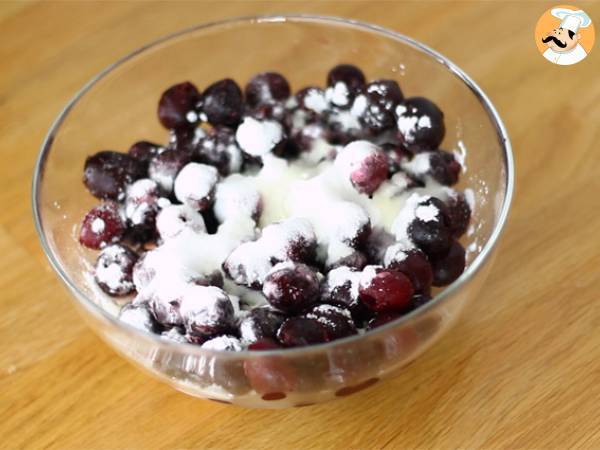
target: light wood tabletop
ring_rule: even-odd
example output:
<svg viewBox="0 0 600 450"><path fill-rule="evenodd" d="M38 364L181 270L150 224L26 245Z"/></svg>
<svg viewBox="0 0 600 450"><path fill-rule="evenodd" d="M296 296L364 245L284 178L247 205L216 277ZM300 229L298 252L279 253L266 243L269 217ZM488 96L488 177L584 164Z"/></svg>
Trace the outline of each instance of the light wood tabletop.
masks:
<svg viewBox="0 0 600 450"><path fill-rule="evenodd" d="M536 20L553 3L535 2L278 2L129 2L0 2L0 180L0 447L5 448L385 448L599 448L600 444L600 118L600 47L576 66L558 68L539 55L533 36ZM147 376L118 356L86 327L42 252L33 225L30 207L30 184L34 162L45 133L64 104L94 74L123 55L160 36L194 24L232 16L286 11L337 15L376 23L412 36L448 56L476 80L494 102L512 138L516 163L516 190L513 206L492 273L477 299L447 336L393 379L346 399L311 407L288 410L249 410L190 398ZM579 2L596 23L600 25L600 2Z"/></svg>

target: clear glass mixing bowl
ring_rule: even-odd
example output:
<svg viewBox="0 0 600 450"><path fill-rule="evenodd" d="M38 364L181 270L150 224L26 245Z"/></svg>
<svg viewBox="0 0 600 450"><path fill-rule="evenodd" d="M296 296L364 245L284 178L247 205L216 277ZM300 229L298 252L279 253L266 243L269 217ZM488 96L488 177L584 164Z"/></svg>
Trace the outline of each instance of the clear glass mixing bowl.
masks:
<svg viewBox="0 0 600 450"><path fill-rule="evenodd" d="M126 358L177 389L194 396L252 407L283 407L307 405L350 394L392 375L425 350L448 329L465 305L477 295L492 264L492 254L507 216L513 189L513 164L510 143L504 127L489 99L465 73L441 55L418 42L397 33L373 25L337 18L296 15L231 19L182 31L146 46L121 59L90 81L63 110L50 130L40 152L33 179L33 211L40 240L51 264L73 295L80 312L102 338ZM142 139L164 142L167 136L155 117L158 98L165 88L179 81L190 80L201 88L216 80L231 76L243 85L256 72L274 70L283 73L296 89L306 85L323 84L326 73L334 65L345 61L360 66L368 78L396 78L408 96L423 95L435 101L445 111L447 134L442 147L464 155L465 170L458 188L474 191L476 204L471 229L462 242L468 250L468 267L456 282L437 293L433 301L406 316L367 333L316 346L263 352L223 352L206 350L190 344L175 343L135 329L116 320L117 306L96 287L88 271L97 255L78 245L77 231L81 218L97 202L81 185L84 158L102 149L126 150L132 142Z"/></svg>

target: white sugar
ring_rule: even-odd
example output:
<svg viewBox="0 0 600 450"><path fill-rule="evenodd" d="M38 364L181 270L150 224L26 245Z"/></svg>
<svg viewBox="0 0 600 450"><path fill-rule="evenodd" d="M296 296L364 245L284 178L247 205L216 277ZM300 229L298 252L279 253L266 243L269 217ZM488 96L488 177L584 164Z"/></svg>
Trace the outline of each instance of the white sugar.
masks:
<svg viewBox="0 0 600 450"><path fill-rule="evenodd" d="M400 262L404 260L407 256L407 251L415 247L410 243L406 241L402 242L398 242L388 247L386 250L383 260L385 266L389 266L393 262Z"/></svg>
<svg viewBox="0 0 600 450"><path fill-rule="evenodd" d="M354 116L359 117L363 115L367 107L367 100L366 96L362 95L358 95L355 99L351 109L351 112Z"/></svg>
<svg viewBox="0 0 600 450"><path fill-rule="evenodd" d="M431 170L430 162L431 152L422 152L417 154L409 161L402 164L402 168L410 174L417 176L422 176L426 174Z"/></svg>
<svg viewBox="0 0 600 450"><path fill-rule="evenodd" d="M251 178L238 174L233 174L226 178L220 183L217 186L215 194L214 212L217 219L221 222L234 218L239 215L246 217L251 217L256 214L260 206L261 200L261 196Z"/></svg>
<svg viewBox="0 0 600 450"><path fill-rule="evenodd" d="M175 180L174 189L175 195L177 199L193 208L197 208L199 203L208 197L212 192L219 178L218 172L213 166L197 163L189 163L180 171Z"/></svg>
<svg viewBox="0 0 600 450"><path fill-rule="evenodd" d="M365 287L369 286L374 278L376 277L378 269L381 269L381 266L367 265L360 274L359 283L359 287Z"/></svg>
<svg viewBox="0 0 600 450"><path fill-rule="evenodd" d="M269 120L261 121L255 119L247 116L239 126L236 132L236 139L241 148L247 153L254 156L262 156L270 152L283 138L283 128L278 122Z"/></svg>
<svg viewBox="0 0 600 450"><path fill-rule="evenodd" d="M242 351L242 346L240 342L237 338L230 336L223 335L225 336L220 336L207 341L203 345L202 343L202 348L213 350L226 351Z"/></svg>
<svg viewBox="0 0 600 450"><path fill-rule="evenodd" d="M420 195L417 193L413 193L407 200L403 208L399 212L390 229L398 241L409 241L408 232L408 227L415 218L415 210L418 204L428 199L430 197Z"/></svg>
<svg viewBox="0 0 600 450"><path fill-rule="evenodd" d="M417 123L417 127L421 129L424 128L431 128L431 120L429 116L424 115L420 117Z"/></svg>
<svg viewBox="0 0 600 450"><path fill-rule="evenodd" d="M170 205L163 209L158 215L156 219L156 227L162 239L164 240L173 238L181 233L184 229L188 228L197 233L206 233L206 227L202 215L195 210L186 205Z"/></svg>
<svg viewBox="0 0 600 450"><path fill-rule="evenodd" d="M317 113L321 113L328 108L328 104L324 94L320 91L316 89L310 89L305 96L303 100L304 106L309 109Z"/></svg>
<svg viewBox="0 0 600 450"><path fill-rule="evenodd" d="M188 111L186 114L186 120L191 123L196 123L198 120L198 114L194 111Z"/></svg>
<svg viewBox="0 0 600 450"><path fill-rule="evenodd" d="M91 229L93 233L98 234L102 233L105 229L105 223L103 219L99 217L97 217L92 221L91 225Z"/></svg>
<svg viewBox="0 0 600 450"><path fill-rule="evenodd" d="M439 211L438 208L431 204L427 205L418 206L415 211L415 217L425 222L436 221L438 220Z"/></svg>
<svg viewBox="0 0 600 450"><path fill-rule="evenodd" d="M463 191L465 199L467 203L468 204L472 214L474 213L476 204L475 195L474 191L470 188L468 188Z"/></svg>
<svg viewBox="0 0 600 450"><path fill-rule="evenodd" d="M407 142L410 143L414 142L415 135L416 129L419 119L417 116L410 116L402 115L398 117L397 124L399 130L402 134Z"/></svg>
<svg viewBox="0 0 600 450"><path fill-rule="evenodd" d="M327 100L337 106L347 106L349 99L349 93L348 88L345 83L341 82L337 82L334 86L326 89L325 93Z"/></svg>

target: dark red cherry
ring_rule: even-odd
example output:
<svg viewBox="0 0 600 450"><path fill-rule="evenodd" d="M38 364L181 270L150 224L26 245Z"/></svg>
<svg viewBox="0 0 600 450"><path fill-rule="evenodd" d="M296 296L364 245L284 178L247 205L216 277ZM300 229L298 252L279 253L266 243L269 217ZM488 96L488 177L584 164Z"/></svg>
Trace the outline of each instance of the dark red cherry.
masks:
<svg viewBox="0 0 600 450"><path fill-rule="evenodd" d="M196 109L196 105L199 101L200 95L195 85L186 81L170 87L161 96L158 107L158 116L161 123L166 129L174 129L191 128L195 127L198 121L198 115Z"/></svg>
<svg viewBox="0 0 600 450"><path fill-rule="evenodd" d="M95 207L87 213L82 222L79 239L81 244L89 248L98 249L105 245L118 242L123 236L125 229L125 223L119 211L119 206L113 202L107 202Z"/></svg>
<svg viewBox="0 0 600 450"><path fill-rule="evenodd" d="M227 126L234 127L240 122L243 111L243 102L242 91L235 81L231 79L224 79L214 83L205 89L202 95L202 112L206 115L208 122L214 126L222 125Z"/></svg>
<svg viewBox="0 0 600 450"><path fill-rule="evenodd" d="M401 104L396 107L397 126L399 131L403 137L406 145L409 150L416 152L437 149L443 140L445 133L444 117L443 112L439 109L435 103L423 97L412 97L404 100Z"/></svg>
<svg viewBox="0 0 600 450"><path fill-rule="evenodd" d="M161 146L152 142L144 141L138 141L131 146L128 151L128 154L132 157L144 164L146 168L151 160L165 149Z"/></svg>
<svg viewBox="0 0 600 450"><path fill-rule="evenodd" d="M446 186L451 186L457 184L462 167L458 161L455 158L453 154L443 150L438 150L431 152L429 160L430 165L429 174L438 182Z"/></svg>
<svg viewBox="0 0 600 450"><path fill-rule="evenodd" d="M252 108L262 104L268 104L277 101L282 101L286 99L290 96L290 87L288 81L281 74L274 72L264 72L256 75L247 83L245 90L246 103Z"/></svg>
<svg viewBox="0 0 600 450"><path fill-rule="evenodd" d="M404 251L400 251L397 257L391 260L387 267L394 270L401 272L408 276L411 281L416 292L429 294L433 278L433 274L431 265L426 255L420 249L411 249Z"/></svg>
<svg viewBox="0 0 600 450"><path fill-rule="evenodd" d="M316 274L311 268L304 264L283 263L274 267L272 271L267 275L263 284L263 293L271 306L281 311L289 313L297 312L301 311L318 300L319 294L319 281Z"/></svg>
<svg viewBox="0 0 600 450"><path fill-rule="evenodd" d="M302 317L293 317L284 322L278 331L277 336L280 343L286 347L297 347L318 344L328 341L328 334L326 329L318 320Z"/></svg>
<svg viewBox="0 0 600 450"><path fill-rule="evenodd" d="M114 244L105 247L100 253L95 266L95 270L94 274L96 282L105 293L114 296L121 296L129 294L135 290L132 277L133 268L138 258L137 254L127 247L118 244Z"/></svg>
<svg viewBox="0 0 600 450"><path fill-rule="evenodd" d="M409 305L410 299L414 292L414 289L410 280L405 274L391 270L380 269L372 279L366 284L361 283L359 290L359 297L362 302L372 310L377 312L398 311L405 310Z"/></svg>
<svg viewBox="0 0 600 450"><path fill-rule="evenodd" d="M464 270L466 261L465 258L465 251L461 244L457 241L453 241L447 253L443 255L437 255L432 259L433 277L433 285L438 287L450 284L460 276Z"/></svg>
<svg viewBox="0 0 600 450"><path fill-rule="evenodd" d="M452 230L453 237L458 238L465 234L468 228L471 216L471 209L463 193L458 193L450 197L446 202L451 231Z"/></svg>
<svg viewBox="0 0 600 450"><path fill-rule="evenodd" d="M358 332L351 315L350 310L336 306L323 304L314 307L308 312L304 316L311 319L315 319L325 327L328 341L338 339L352 335Z"/></svg>
<svg viewBox="0 0 600 450"><path fill-rule="evenodd" d="M327 77L327 86L331 87L340 82L344 83L351 91L356 91L365 85L366 80L362 71L356 66L349 64L339 64L331 69Z"/></svg>
<svg viewBox="0 0 600 450"><path fill-rule="evenodd" d="M131 156L127 154L111 151L102 151L86 158L84 169L84 175L83 179L84 183L92 195L98 198L105 199L122 200L124 196L126 187L137 179L145 176L146 169L144 164Z"/></svg>

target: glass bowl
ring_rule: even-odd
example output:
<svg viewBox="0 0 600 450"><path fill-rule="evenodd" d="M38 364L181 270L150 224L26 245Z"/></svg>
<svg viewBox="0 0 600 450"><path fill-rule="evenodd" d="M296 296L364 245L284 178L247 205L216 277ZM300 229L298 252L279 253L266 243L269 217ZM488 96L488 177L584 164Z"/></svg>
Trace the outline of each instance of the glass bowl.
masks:
<svg viewBox="0 0 600 450"><path fill-rule="evenodd" d="M506 219L513 189L513 164L509 140L504 126L489 99L465 73L444 57L415 40L380 27L340 18L292 15L232 19L199 26L165 37L130 54L94 77L68 104L52 126L41 149L33 177L33 212L41 243L51 264L73 295L78 309L97 333L126 358L177 389L194 396L251 407L277 408L312 404L355 393L398 371L444 334L466 304L477 295L492 264L493 251ZM465 160L459 189L472 189L476 204L470 229L462 242L468 250L468 267L458 280L436 294L430 303L374 331L311 347L260 352L215 352L192 345L168 341L123 324L116 317L119 306L96 287L89 273L97 253L84 249L77 241L78 226L85 213L98 202L82 186L82 169L86 156L102 149L126 150L132 142L142 139L165 142L167 133L158 123L156 112L158 98L165 88L179 81L190 80L200 87L229 76L243 84L255 73L271 69L283 73L295 89L305 85L324 84L326 74L333 65L345 61L362 67L368 79L395 78L407 96L424 95L436 102L445 113L447 132L442 146Z"/></svg>

